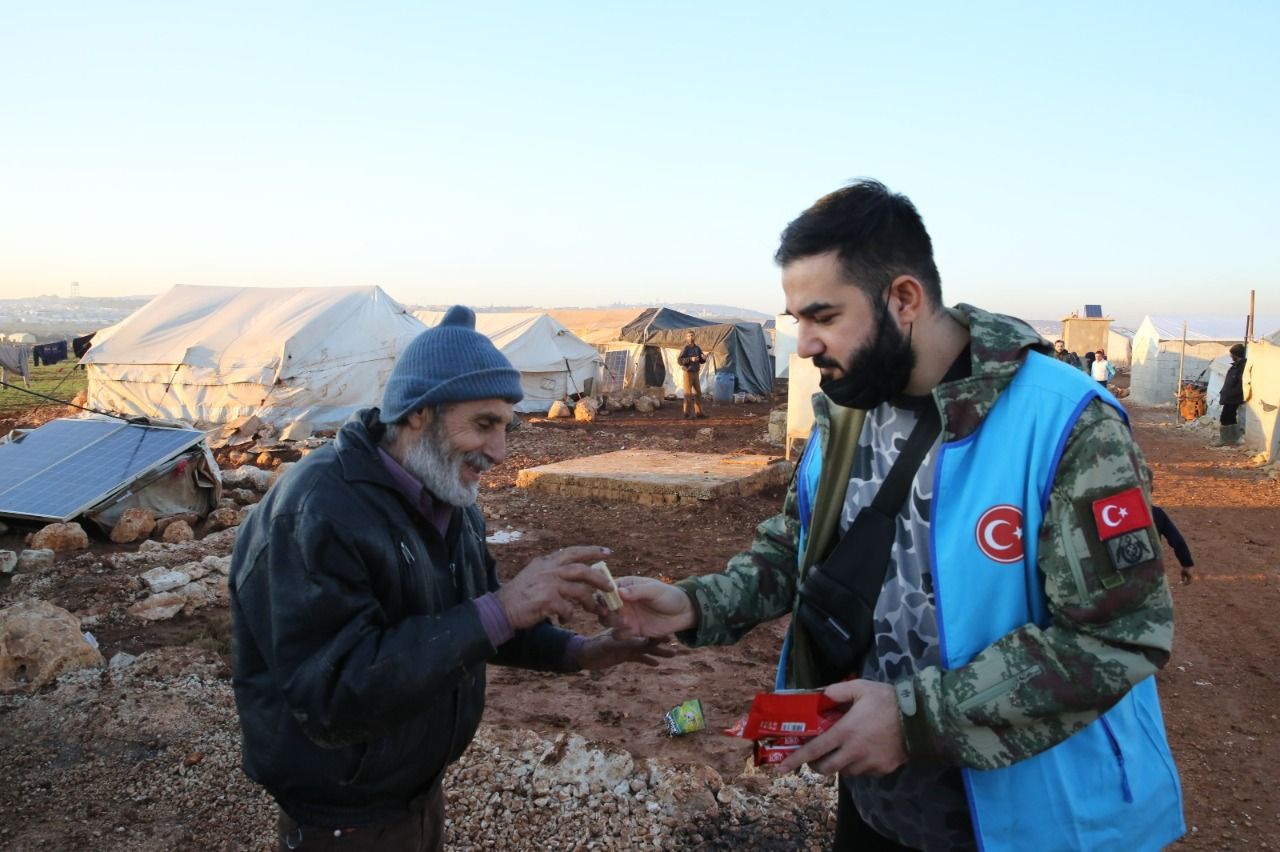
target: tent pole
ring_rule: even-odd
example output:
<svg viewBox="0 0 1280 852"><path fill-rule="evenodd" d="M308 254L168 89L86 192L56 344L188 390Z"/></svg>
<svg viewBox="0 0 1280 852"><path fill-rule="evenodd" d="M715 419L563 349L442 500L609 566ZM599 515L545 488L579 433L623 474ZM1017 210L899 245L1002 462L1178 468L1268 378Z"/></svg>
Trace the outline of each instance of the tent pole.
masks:
<svg viewBox="0 0 1280 852"><path fill-rule="evenodd" d="M1178 381L1176 387L1176 401L1180 402L1182 397L1183 389L1183 372L1184 368L1185 352L1187 341L1187 323L1184 319L1183 327L1181 353L1180 351Z"/></svg>
<svg viewBox="0 0 1280 852"><path fill-rule="evenodd" d="M1253 339L1255 327L1255 300L1256 290L1251 289L1250 294L1250 305L1246 328L1245 342L1247 343Z"/></svg>

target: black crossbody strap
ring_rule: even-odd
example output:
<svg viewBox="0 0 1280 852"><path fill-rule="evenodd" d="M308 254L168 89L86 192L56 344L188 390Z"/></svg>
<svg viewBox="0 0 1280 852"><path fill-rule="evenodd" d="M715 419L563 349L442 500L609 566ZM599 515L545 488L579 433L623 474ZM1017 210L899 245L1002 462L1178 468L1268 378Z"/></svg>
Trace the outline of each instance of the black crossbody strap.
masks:
<svg viewBox="0 0 1280 852"><path fill-rule="evenodd" d="M931 403L922 410L918 420L872 502L872 507L887 517L896 516L904 502L917 472L924 459L940 432L941 426L940 417L936 407Z"/></svg>
<svg viewBox="0 0 1280 852"><path fill-rule="evenodd" d="M941 430L940 418L936 406L930 405L921 412L920 417L869 507L863 507L860 512L875 512L890 521L896 517L904 502L919 468ZM889 553L884 553L882 558L868 560L865 535L853 534L860 527L856 518L824 561L827 570L838 577L864 601L873 606L879 595L887 569Z"/></svg>

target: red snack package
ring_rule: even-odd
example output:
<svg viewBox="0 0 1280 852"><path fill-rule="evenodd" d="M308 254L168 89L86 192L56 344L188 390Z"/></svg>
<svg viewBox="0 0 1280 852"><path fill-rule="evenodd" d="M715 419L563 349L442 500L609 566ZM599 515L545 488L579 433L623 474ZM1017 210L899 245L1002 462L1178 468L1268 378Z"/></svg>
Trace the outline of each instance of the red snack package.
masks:
<svg viewBox="0 0 1280 852"><path fill-rule="evenodd" d="M826 730L843 715L843 709L819 690L784 690L775 692L757 693L753 700L750 712L731 728L724 730L725 735L755 739L754 759L755 765L775 764L783 761L789 754L802 746L804 742Z"/></svg>

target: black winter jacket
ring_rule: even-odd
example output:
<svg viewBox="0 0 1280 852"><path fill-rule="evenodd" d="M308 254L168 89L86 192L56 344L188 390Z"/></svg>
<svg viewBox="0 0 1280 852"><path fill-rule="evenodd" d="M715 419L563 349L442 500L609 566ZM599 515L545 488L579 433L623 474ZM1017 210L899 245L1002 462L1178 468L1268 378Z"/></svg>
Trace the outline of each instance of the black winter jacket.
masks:
<svg viewBox="0 0 1280 852"><path fill-rule="evenodd" d="M1225 374L1219 400L1220 404L1241 404L1245 402L1243 392L1243 374L1247 361L1243 359L1234 360Z"/></svg>
<svg viewBox="0 0 1280 852"><path fill-rule="evenodd" d="M494 561L485 547L483 517L477 507L455 512L446 538L402 496L375 450L385 430L372 409L360 412L342 428L335 442L308 455L273 487L239 531L230 571L235 697L242 728L243 765L247 774L266 788L288 814L300 822L333 827L375 825L402 815L411 799L430 790L471 741L483 712L486 662L558 671L571 634L547 623L519 632L498 650L490 642L471 599L498 588Z"/></svg>

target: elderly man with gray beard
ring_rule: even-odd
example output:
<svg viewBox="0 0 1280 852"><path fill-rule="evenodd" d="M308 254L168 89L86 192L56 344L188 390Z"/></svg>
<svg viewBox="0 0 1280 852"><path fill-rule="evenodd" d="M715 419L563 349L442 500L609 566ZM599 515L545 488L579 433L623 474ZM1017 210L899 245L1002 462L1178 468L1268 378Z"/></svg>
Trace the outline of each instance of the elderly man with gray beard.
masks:
<svg viewBox="0 0 1280 852"><path fill-rule="evenodd" d="M474 330L474 312L455 305L439 325L418 336L395 363L380 409L360 411L340 431L335 442L307 456L274 487L239 531L230 573L235 697L242 728L243 767L279 803L279 849L432 850L443 848L443 772L464 751L480 723L488 662L563 673L633 661L653 665L672 650L655 640L618 640L608 632L586 639L551 624L579 607L601 614L597 591L608 591L608 581L588 567L610 553L598 546L574 546L534 559L507 584L499 584L476 502L480 475L505 457L506 430L521 393L518 373L488 339Z"/></svg>

